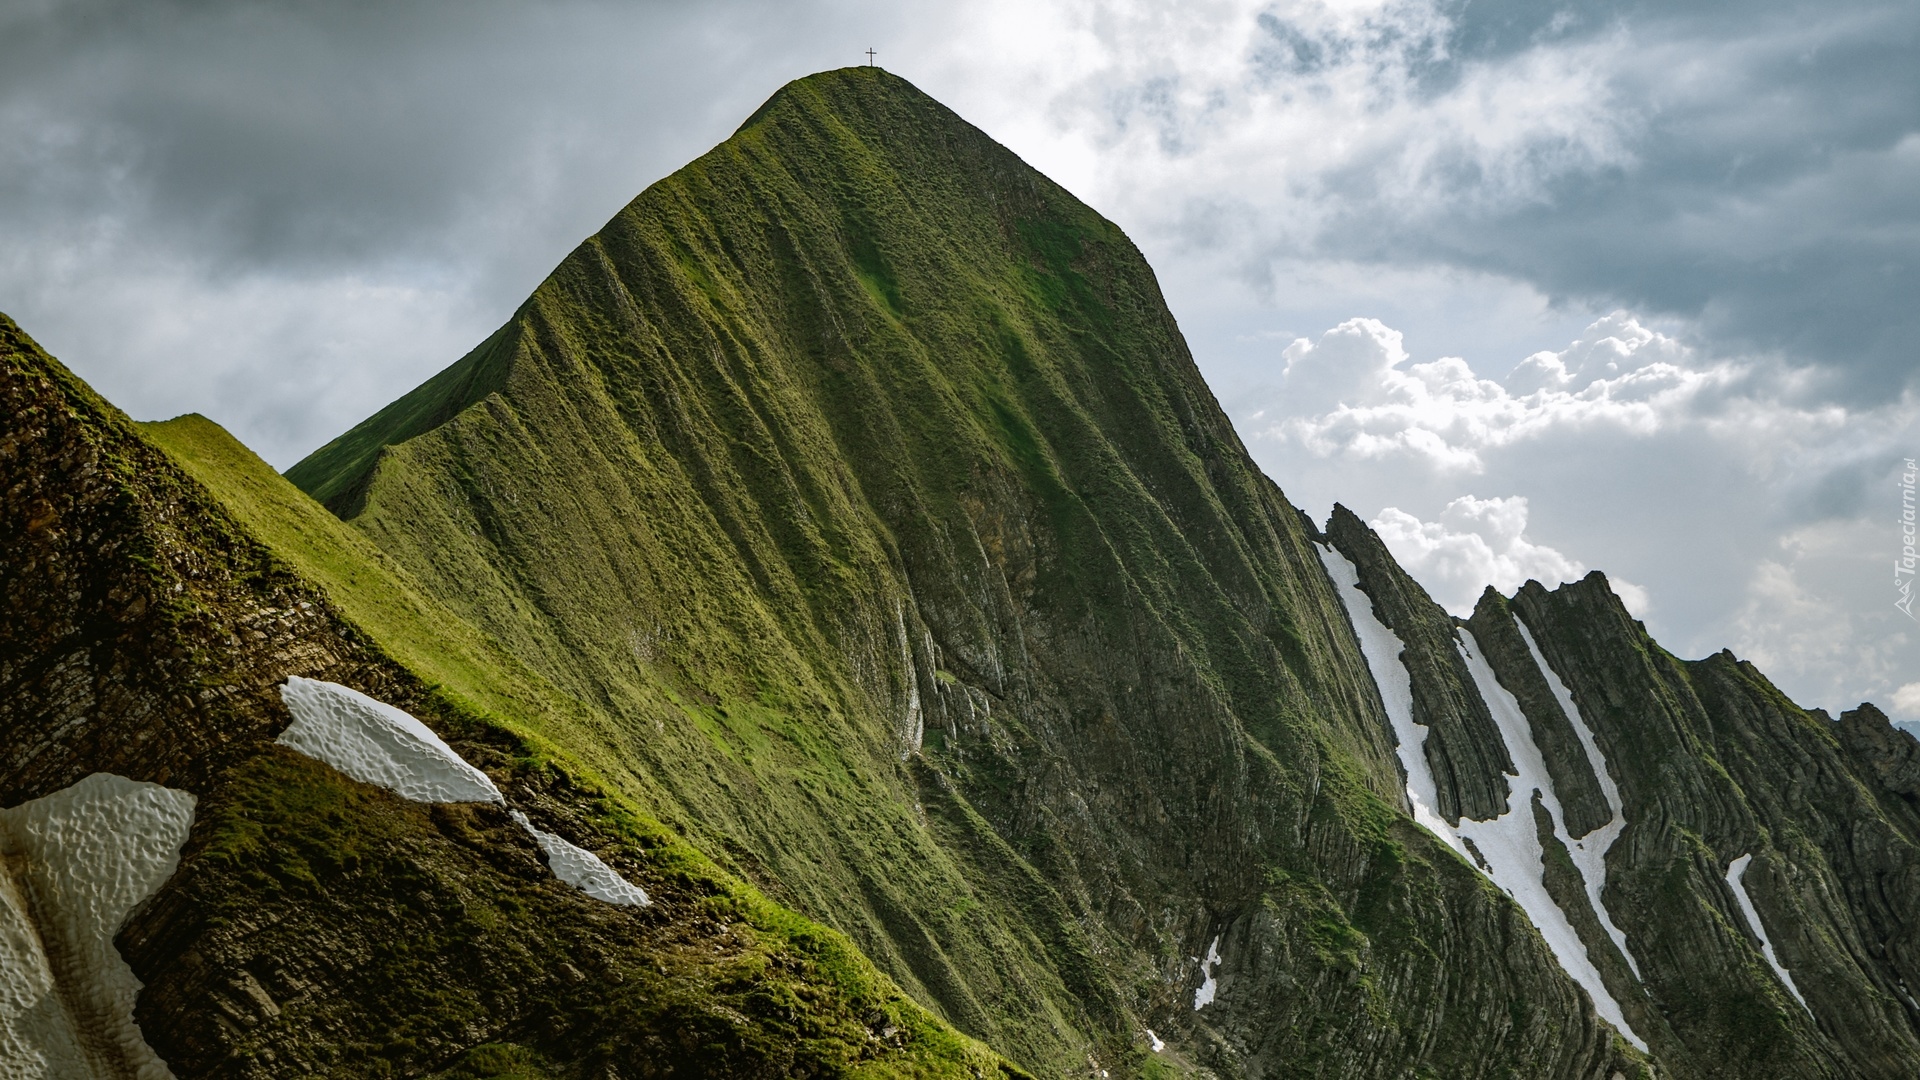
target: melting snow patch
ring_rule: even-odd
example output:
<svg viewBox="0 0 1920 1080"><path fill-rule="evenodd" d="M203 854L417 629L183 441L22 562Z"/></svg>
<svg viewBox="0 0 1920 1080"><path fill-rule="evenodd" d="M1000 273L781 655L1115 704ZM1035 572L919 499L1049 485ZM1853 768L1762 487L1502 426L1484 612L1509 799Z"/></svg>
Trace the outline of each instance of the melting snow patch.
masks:
<svg viewBox="0 0 1920 1080"><path fill-rule="evenodd" d="M1556 810L1556 827L1582 877L1593 910L1638 979L1640 971L1623 932L1613 921L1602 899L1607 873L1605 856L1624 828L1623 803L1617 785L1609 773L1607 761L1598 747L1593 733L1564 683L1546 661L1526 625L1516 618L1515 623L1527 645L1531 655L1572 726L1601 788L1611 815L1609 823L1576 840L1565 836L1564 821Z"/></svg>
<svg viewBox="0 0 1920 1080"><path fill-rule="evenodd" d="M1811 1015L1811 1010L1795 984L1788 970L1779 962L1769 937L1744 885L1744 878L1753 857L1750 853L1733 860L1729 865L1726 876L1727 882L1734 893L1745 919L1759 940L1763 956L1790 992Z"/></svg>
<svg viewBox="0 0 1920 1080"><path fill-rule="evenodd" d="M0 812L0 1002L0 1075L11 1078L130 1076L142 1080L171 1080L171 1071L148 1046L132 1013L141 985L112 942L130 912L172 876L193 820L195 800L191 794L98 772L61 791Z"/></svg>
<svg viewBox="0 0 1920 1080"><path fill-rule="evenodd" d="M594 854L573 844L558 836L536 828L524 813L516 810L510 812L513 819L533 837L546 855L550 869L558 879L597 899L619 905L647 906L651 902L644 890L626 881Z"/></svg>
<svg viewBox="0 0 1920 1080"><path fill-rule="evenodd" d="M327 764L356 780L380 786L417 802L505 802L503 795L486 775L463 759L421 721L402 710L341 685L291 676L281 689L294 721L276 741ZM613 904L643 906L651 902L645 891L622 878L595 855L535 826L517 809L510 816L538 842L555 877L593 897Z"/></svg>
<svg viewBox="0 0 1920 1080"><path fill-rule="evenodd" d="M420 802L505 802L500 792L486 775L466 762L421 721L402 710L335 683L290 676L280 691L294 719L276 742L322 761L355 780L390 789L403 797Z"/></svg>
<svg viewBox="0 0 1920 1080"><path fill-rule="evenodd" d="M1205 961L1195 960L1202 964L1203 984L1195 991L1194 1010L1198 1011L1214 1001L1217 989L1215 971L1221 960L1218 953L1219 937L1217 936L1210 945Z"/></svg>
<svg viewBox="0 0 1920 1080"><path fill-rule="evenodd" d="M1533 739L1530 726L1516 700L1496 679L1469 630L1462 629L1460 650L1478 690L1500 730L1517 772L1509 775L1508 812L1488 822L1462 818L1457 831L1473 841L1488 861L1487 876L1517 900L1540 932L1563 969L1590 994L1597 1012L1644 1052L1647 1046L1626 1022L1623 1011L1608 989L1565 913L1554 900L1544 884L1545 857L1531 805L1536 790L1553 820L1554 835L1571 851L1574 845L1565 834L1565 819L1542 754ZM1589 896L1597 890L1589 880Z"/></svg>
<svg viewBox="0 0 1920 1080"><path fill-rule="evenodd" d="M1159 1053L1163 1051L1165 1047L1164 1041L1149 1027L1144 1031L1149 1041L1151 1050L1155 1053Z"/></svg>
<svg viewBox="0 0 1920 1080"><path fill-rule="evenodd" d="M1413 721L1411 679L1400 658L1405 647L1395 633L1375 616L1370 598L1358 588L1358 570L1344 555L1329 546L1320 547L1322 560L1344 603L1362 647L1363 655L1383 699L1397 741L1396 752L1407 778L1407 794L1416 821L1465 855L1469 853L1451 827L1432 810L1437 789L1423 748L1429 729Z"/></svg>
<svg viewBox="0 0 1920 1080"><path fill-rule="evenodd" d="M1402 659L1405 643L1375 616L1370 599L1358 587L1358 569L1338 551L1323 545L1320 555L1345 605L1395 732L1398 756L1407 777L1407 796L1416 821L1453 847L1519 903L1539 931L1560 966L1590 994L1597 1012L1643 1052L1647 1046L1628 1024L1566 916L1545 889L1543 853L1531 804L1536 789L1554 820L1556 834L1564 834L1564 816L1530 727L1516 701L1498 683L1467 630L1460 652L1499 729L1518 773L1508 775L1509 796L1507 812L1488 822L1463 818L1455 828L1433 811L1438 791L1423 749L1429 729L1413 721L1411 679ZM1581 864L1589 894L1597 898L1598 886ZM1617 800L1617 793L1606 780L1609 798ZM1616 935L1602 907L1601 917ZM1606 847L1595 845L1601 857Z"/></svg>

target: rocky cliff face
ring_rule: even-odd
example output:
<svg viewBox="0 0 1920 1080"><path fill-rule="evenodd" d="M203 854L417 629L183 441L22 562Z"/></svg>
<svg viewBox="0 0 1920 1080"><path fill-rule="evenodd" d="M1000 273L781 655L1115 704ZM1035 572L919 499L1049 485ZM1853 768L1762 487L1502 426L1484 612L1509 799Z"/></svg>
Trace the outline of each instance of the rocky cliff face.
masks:
<svg viewBox="0 0 1920 1080"><path fill-rule="evenodd" d="M1416 720L1424 680L1429 700L1459 694L1468 683L1421 651L1439 642L1449 658L1484 655L1497 682L1471 698L1511 697L1545 766L1540 791L1557 796L1565 837L1552 837L1554 817L1537 804L1546 890L1574 929L1602 987L1667 1073L1702 1076L1902 1076L1920 1062L1909 942L1920 914L1912 771L1920 746L1869 705L1834 720L1796 708L1751 666L1726 653L1687 663L1660 650L1597 574L1552 591L1531 582L1510 600L1490 591L1447 643L1449 618L1398 570L1364 524L1338 508L1328 536L1357 565L1360 587L1407 647L1402 662L1413 683ZM1563 867L1598 841L1602 884L1584 894ZM1556 913L1529 911L1544 930ZM1444 776L1426 735L1436 782Z"/></svg>
<svg viewBox="0 0 1920 1080"><path fill-rule="evenodd" d="M1358 518L1339 510L1322 534L1253 465L1200 378L1141 256L1115 227L917 90L877 69L847 69L790 84L716 150L648 190L582 246L475 352L289 471L304 496L198 417L136 431L6 324L9 402L5 590L24 620L6 644L8 805L99 770L177 785L200 800L178 873L125 925L119 945L145 984L136 1018L177 1075L979 1074L1399 1077L1906 1076L1920 1053L1913 998L1920 749L1868 705L1836 722L1799 710L1730 656L1684 664L1659 651L1599 580L1487 598L1464 625L1440 611ZM654 906L616 909L557 884L503 806L411 803L270 743L288 720L274 687L291 674L343 683L419 715L526 811L646 889Z"/></svg>
<svg viewBox="0 0 1920 1080"><path fill-rule="evenodd" d="M1606 898L1640 961L1641 987L1681 1045L1664 1048L1667 1056L1701 1075L1897 1076L1910 1074L1919 1058L1913 941L1920 918L1920 821L1893 779L1916 749L1910 736L1894 732L1870 705L1838 722L1797 708L1751 666L1724 652L1693 663L1677 660L1653 643L1597 575L1551 592L1530 583L1512 603L1579 701L1615 768L1628 823L1613 860L1618 884ZM1742 881L1731 880L1730 864L1748 858Z"/></svg>

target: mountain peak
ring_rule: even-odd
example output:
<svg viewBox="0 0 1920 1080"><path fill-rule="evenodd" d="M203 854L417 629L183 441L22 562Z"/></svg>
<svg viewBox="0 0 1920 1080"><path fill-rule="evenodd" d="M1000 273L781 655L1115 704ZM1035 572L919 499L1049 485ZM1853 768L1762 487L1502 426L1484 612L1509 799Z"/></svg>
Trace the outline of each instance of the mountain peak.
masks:
<svg viewBox="0 0 1920 1080"><path fill-rule="evenodd" d="M768 121L778 122L777 114L784 108L829 112L847 116L857 115L878 98L886 98L898 105L921 109L932 108L952 115L950 110L906 79L878 66L857 65L821 71L792 80L776 91L735 130L736 136Z"/></svg>
<svg viewBox="0 0 1920 1080"><path fill-rule="evenodd" d="M1090 299L1071 265L1094 239L1117 248L1116 255L1143 270L1153 306L1164 312L1158 289L1130 242L1099 215L911 83L880 68L850 67L812 74L781 87L725 142L642 192L565 260L503 327L455 364L290 468L286 476L344 517L353 518L383 450L434 429L503 387L546 312L583 302L633 310L662 287L676 294L674 316L760 319L755 297L787 289L773 278L794 269L812 278L837 330L866 331L941 305L933 268L964 278L1001 275L1011 248L1077 302ZM567 297L573 287L613 289L607 297ZM759 281L746 282L743 259L758 261ZM1081 312L1085 322L1109 323L1096 312ZM911 262L920 273L900 273Z"/></svg>

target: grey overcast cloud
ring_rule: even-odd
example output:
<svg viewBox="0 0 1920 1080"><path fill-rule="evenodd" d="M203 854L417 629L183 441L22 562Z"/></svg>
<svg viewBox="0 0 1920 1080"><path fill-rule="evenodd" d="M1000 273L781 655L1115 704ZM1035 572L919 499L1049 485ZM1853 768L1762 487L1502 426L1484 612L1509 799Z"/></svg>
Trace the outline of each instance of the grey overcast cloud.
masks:
<svg viewBox="0 0 1920 1080"><path fill-rule="evenodd" d="M1689 658L1727 647L1755 662L1802 704L1837 710L1869 698L1901 719L1920 719L1920 624L1899 607L1903 473L1920 450L1920 5L1908 0L1625 2L1354 0L1350 2L598 3L0 0L0 309L137 419L205 412L282 469L461 355L501 323L558 260L643 188L718 142L785 80L877 56L1120 223L1148 254L1213 389L1263 467L1318 520L1339 500L1368 519L1441 602L1463 611L1486 584L1555 583L1601 567L1665 646Z"/></svg>

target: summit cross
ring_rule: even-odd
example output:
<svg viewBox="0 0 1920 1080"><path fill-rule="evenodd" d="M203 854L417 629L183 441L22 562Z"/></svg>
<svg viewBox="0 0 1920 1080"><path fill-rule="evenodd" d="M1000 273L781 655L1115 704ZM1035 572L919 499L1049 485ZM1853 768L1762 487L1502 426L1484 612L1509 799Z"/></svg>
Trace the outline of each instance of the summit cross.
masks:
<svg viewBox="0 0 1920 1080"><path fill-rule="evenodd" d="M868 66L873 66L873 61L875 54L875 49L870 48L865 52L869 59Z"/></svg>

